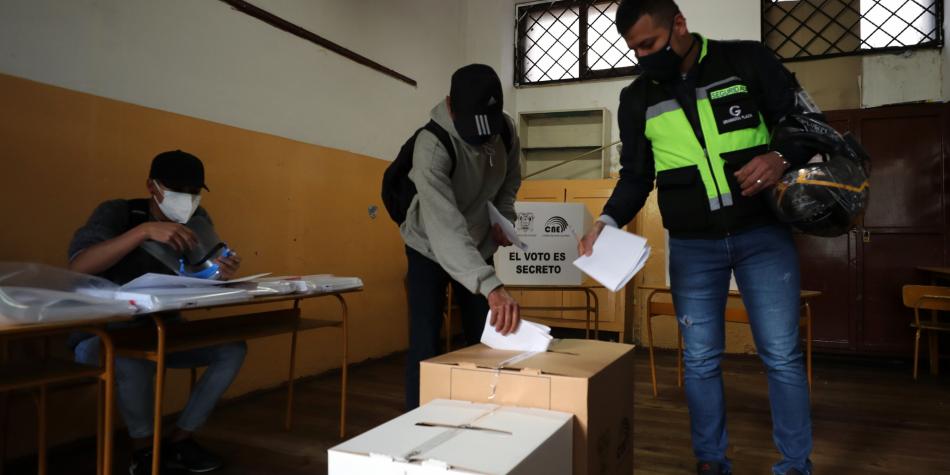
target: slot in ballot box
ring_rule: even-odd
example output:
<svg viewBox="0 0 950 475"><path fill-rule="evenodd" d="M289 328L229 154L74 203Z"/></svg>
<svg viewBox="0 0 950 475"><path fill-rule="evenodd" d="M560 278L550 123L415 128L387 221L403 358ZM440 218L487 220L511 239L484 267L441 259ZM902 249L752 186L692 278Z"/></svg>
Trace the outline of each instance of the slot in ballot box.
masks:
<svg viewBox="0 0 950 475"><path fill-rule="evenodd" d="M570 473L573 416L569 413L447 400L435 400L346 442L328 450L328 475L414 475L455 474L566 475Z"/></svg>

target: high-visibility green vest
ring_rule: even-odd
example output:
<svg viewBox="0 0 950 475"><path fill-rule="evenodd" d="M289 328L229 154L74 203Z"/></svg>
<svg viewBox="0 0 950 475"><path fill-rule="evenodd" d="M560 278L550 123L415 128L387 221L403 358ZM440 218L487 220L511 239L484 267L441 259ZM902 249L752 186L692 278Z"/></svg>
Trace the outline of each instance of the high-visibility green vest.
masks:
<svg viewBox="0 0 950 475"><path fill-rule="evenodd" d="M656 172L659 177L663 172L693 166L697 167L706 191L711 211L733 206L735 190L730 189L729 182L734 180L727 179L726 162L723 156L733 152L768 146L769 133L765 122L757 107L746 83L732 72L724 71L707 84L703 84L704 77L699 78L696 93L698 115L706 145L704 149L680 104L674 98L646 106L645 135L652 144ZM702 63L707 58L708 40L702 37L702 47L698 61Z"/></svg>

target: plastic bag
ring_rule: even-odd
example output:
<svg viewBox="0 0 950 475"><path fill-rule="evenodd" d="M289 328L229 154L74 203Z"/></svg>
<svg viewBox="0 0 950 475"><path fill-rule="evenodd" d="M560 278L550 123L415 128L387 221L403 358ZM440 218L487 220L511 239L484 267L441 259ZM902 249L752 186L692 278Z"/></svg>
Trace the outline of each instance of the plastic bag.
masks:
<svg viewBox="0 0 950 475"><path fill-rule="evenodd" d="M137 309L127 302L95 297L81 293L90 289L100 292L116 291L118 286L102 278L35 263L18 263L0 262L0 324L30 324L69 321L89 320L117 316L131 316Z"/></svg>

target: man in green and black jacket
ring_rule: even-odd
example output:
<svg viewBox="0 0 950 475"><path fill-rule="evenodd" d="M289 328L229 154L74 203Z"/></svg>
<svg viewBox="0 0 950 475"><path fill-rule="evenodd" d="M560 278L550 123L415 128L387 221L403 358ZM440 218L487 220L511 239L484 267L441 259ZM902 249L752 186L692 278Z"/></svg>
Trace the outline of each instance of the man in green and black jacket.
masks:
<svg viewBox="0 0 950 475"><path fill-rule="evenodd" d="M699 474L731 474L731 462L726 458L727 438L720 362L724 347L724 312L731 274L734 273L746 306L757 351L767 367L774 439L783 458L772 468L775 474L810 474L812 441L809 396L798 332L800 287L798 259L789 229L775 220L764 194L789 168L807 163L810 154L804 149L773 150L769 145L770 129L782 118L796 110L796 81L770 50L758 42L717 42L689 32L686 20L673 0L624 0L617 10L616 26L630 48L636 54L644 74L621 92L618 116L622 146L620 180L593 229L581 240L580 251L586 255L605 226L623 226L636 217L656 183L663 224L669 232L669 268L675 308L685 344L686 390L691 420L692 441Z"/></svg>

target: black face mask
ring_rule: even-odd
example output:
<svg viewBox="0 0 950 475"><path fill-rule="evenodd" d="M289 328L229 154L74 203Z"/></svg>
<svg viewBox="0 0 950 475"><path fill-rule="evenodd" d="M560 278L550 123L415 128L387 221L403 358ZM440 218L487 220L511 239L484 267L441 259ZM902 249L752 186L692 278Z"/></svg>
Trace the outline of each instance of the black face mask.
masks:
<svg viewBox="0 0 950 475"><path fill-rule="evenodd" d="M680 66L685 58L676 53L671 44L673 29L671 24L670 35L666 44L663 48L656 52L645 56L639 59L639 64L643 70L645 75L654 80L660 82L668 82L674 80L680 72ZM696 43L695 38L687 54L689 55Z"/></svg>

